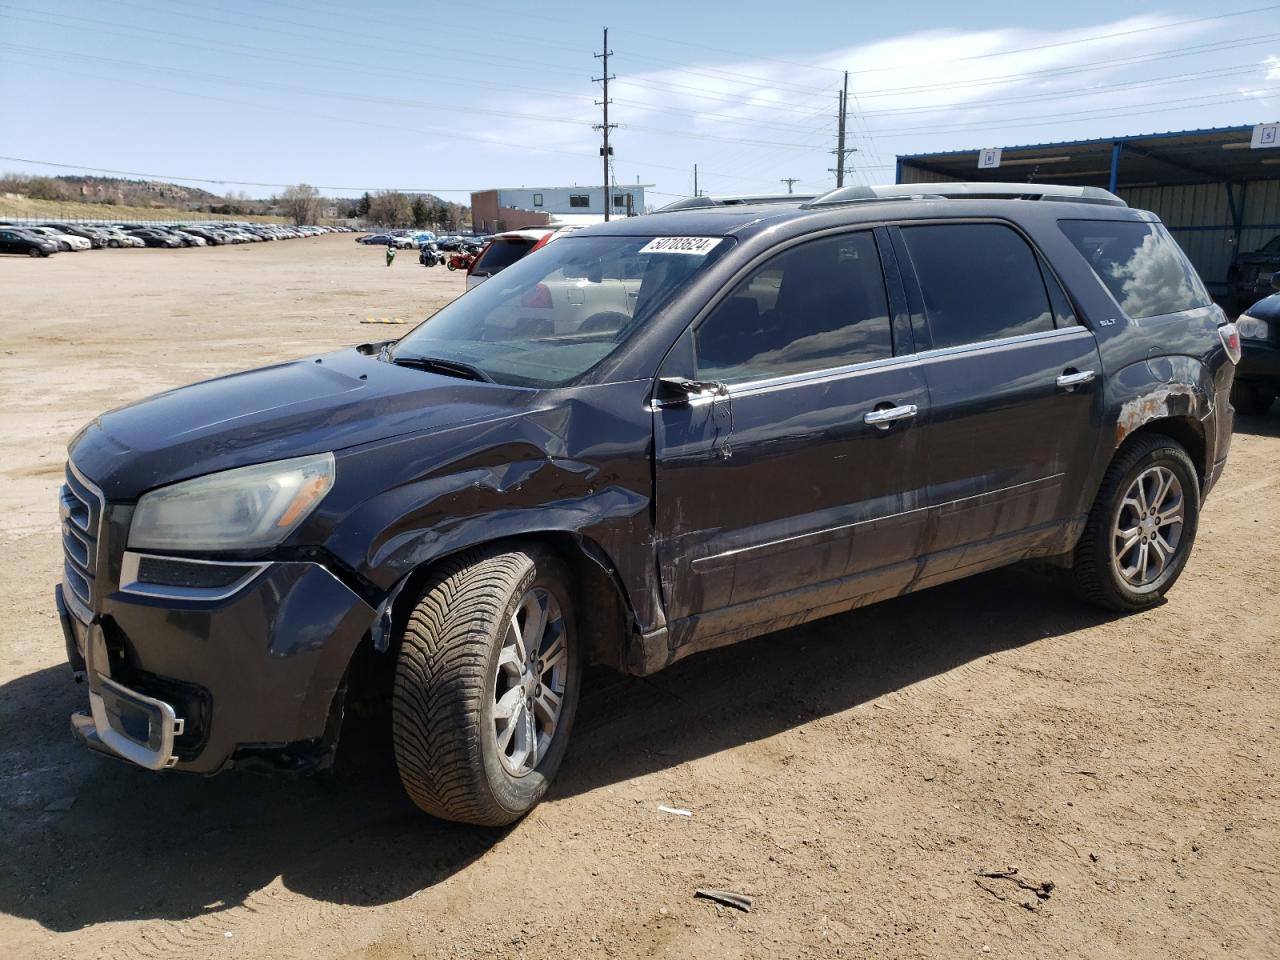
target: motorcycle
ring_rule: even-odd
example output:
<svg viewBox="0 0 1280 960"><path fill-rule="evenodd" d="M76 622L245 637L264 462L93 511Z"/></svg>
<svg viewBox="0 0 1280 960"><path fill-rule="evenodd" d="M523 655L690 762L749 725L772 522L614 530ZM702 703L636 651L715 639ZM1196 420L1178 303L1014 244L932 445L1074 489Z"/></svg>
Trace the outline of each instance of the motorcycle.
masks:
<svg viewBox="0 0 1280 960"><path fill-rule="evenodd" d="M459 252L450 256L447 262L447 266L450 271L461 270L469 270L476 258L476 254Z"/></svg>
<svg viewBox="0 0 1280 960"><path fill-rule="evenodd" d="M428 242L420 248L419 261L424 267L433 267L437 265L444 264L446 260L445 254L439 250L438 245L434 242Z"/></svg>

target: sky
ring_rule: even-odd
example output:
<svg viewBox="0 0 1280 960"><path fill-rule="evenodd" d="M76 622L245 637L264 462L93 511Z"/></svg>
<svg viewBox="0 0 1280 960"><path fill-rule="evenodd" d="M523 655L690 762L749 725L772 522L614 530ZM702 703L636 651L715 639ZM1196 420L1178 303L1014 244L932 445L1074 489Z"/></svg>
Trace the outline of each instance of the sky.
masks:
<svg viewBox="0 0 1280 960"><path fill-rule="evenodd" d="M312 0L0 0L0 172L59 173L117 171L262 197L292 183L309 182L334 197L387 188L426 191L466 203L469 191L492 187L594 185L601 182L600 121L602 27L608 26L614 182L651 184L650 206L692 194L695 163L701 190L712 194L782 192L791 177L797 192L820 192L834 187L837 91L849 70L848 182L892 183L896 155L1280 121L1280 4L1232 0L1223 5L1183 2L1012 3L995 0L902 5L834 0L608 3L500 0L472 3Z"/></svg>

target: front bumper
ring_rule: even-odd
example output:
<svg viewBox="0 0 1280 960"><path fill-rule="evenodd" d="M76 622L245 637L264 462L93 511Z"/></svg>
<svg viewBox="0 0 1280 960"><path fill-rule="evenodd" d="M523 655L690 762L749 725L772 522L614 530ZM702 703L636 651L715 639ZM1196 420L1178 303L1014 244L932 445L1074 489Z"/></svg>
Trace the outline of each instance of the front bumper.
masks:
<svg viewBox="0 0 1280 960"><path fill-rule="evenodd" d="M214 600L158 597L117 590L98 599L87 623L65 600L61 584L55 594L72 672L89 683L89 712L72 717L73 732L88 745L151 770L174 768L209 774L231 765L238 750L258 752L321 740L325 736L333 704L353 653L373 622L374 609L319 564L304 562L269 563L262 572L230 596Z"/></svg>
<svg viewBox="0 0 1280 960"><path fill-rule="evenodd" d="M1262 341L1241 339L1241 358L1236 369L1236 380L1241 382L1280 384L1280 348Z"/></svg>

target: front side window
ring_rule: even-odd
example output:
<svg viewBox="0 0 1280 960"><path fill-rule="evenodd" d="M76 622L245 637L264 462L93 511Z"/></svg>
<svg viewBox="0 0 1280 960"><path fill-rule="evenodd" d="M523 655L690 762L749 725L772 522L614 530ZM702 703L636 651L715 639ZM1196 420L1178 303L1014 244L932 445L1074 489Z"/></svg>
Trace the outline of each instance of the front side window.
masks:
<svg viewBox="0 0 1280 960"><path fill-rule="evenodd" d="M904 227L901 232L920 285L933 347L942 348L1052 330L1054 326L1054 313L1036 255L1024 239L1014 230L1001 224L979 223L955 223Z"/></svg>
<svg viewBox="0 0 1280 960"><path fill-rule="evenodd" d="M622 346L698 275L733 246L731 238L593 237L568 236L525 256L440 310L397 343L389 356L394 361L437 360L470 367L489 380L518 386L551 387L570 383Z"/></svg>
<svg viewBox="0 0 1280 960"><path fill-rule="evenodd" d="M889 309L876 242L872 233L863 232L809 241L772 257L739 284L699 325L694 333L698 378L733 383L826 369L889 357L893 354Z"/></svg>
<svg viewBox="0 0 1280 960"><path fill-rule="evenodd" d="M588 195L569 195L569 203L570 207L581 208L586 208L590 206L590 200Z"/></svg>
<svg viewBox="0 0 1280 960"><path fill-rule="evenodd" d="M1130 221L1095 221L1072 220L1059 222L1060 227L1106 287L1126 315L1135 320L1208 306L1211 301L1207 290L1175 241L1161 224Z"/></svg>

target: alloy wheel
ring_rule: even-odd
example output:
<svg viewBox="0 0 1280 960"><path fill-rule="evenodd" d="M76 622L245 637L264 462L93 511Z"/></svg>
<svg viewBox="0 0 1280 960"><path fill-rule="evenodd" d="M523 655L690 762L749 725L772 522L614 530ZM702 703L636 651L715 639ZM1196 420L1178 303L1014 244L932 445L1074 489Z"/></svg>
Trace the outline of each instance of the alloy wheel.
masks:
<svg viewBox="0 0 1280 960"><path fill-rule="evenodd" d="M559 604L550 592L540 587L533 587L524 594L508 624L496 668L492 734L504 769L513 776L520 777L534 770L549 748L559 724L568 676L568 666L564 619Z"/></svg>
<svg viewBox="0 0 1280 960"><path fill-rule="evenodd" d="M1152 466L1142 472L1130 486L1119 507L1112 533L1112 561L1119 576L1133 588L1146 588L1155 583L1173 562L1183 541L1184 511L1184 497L1182 485L1172 470L1164 466Z"/></svg>

